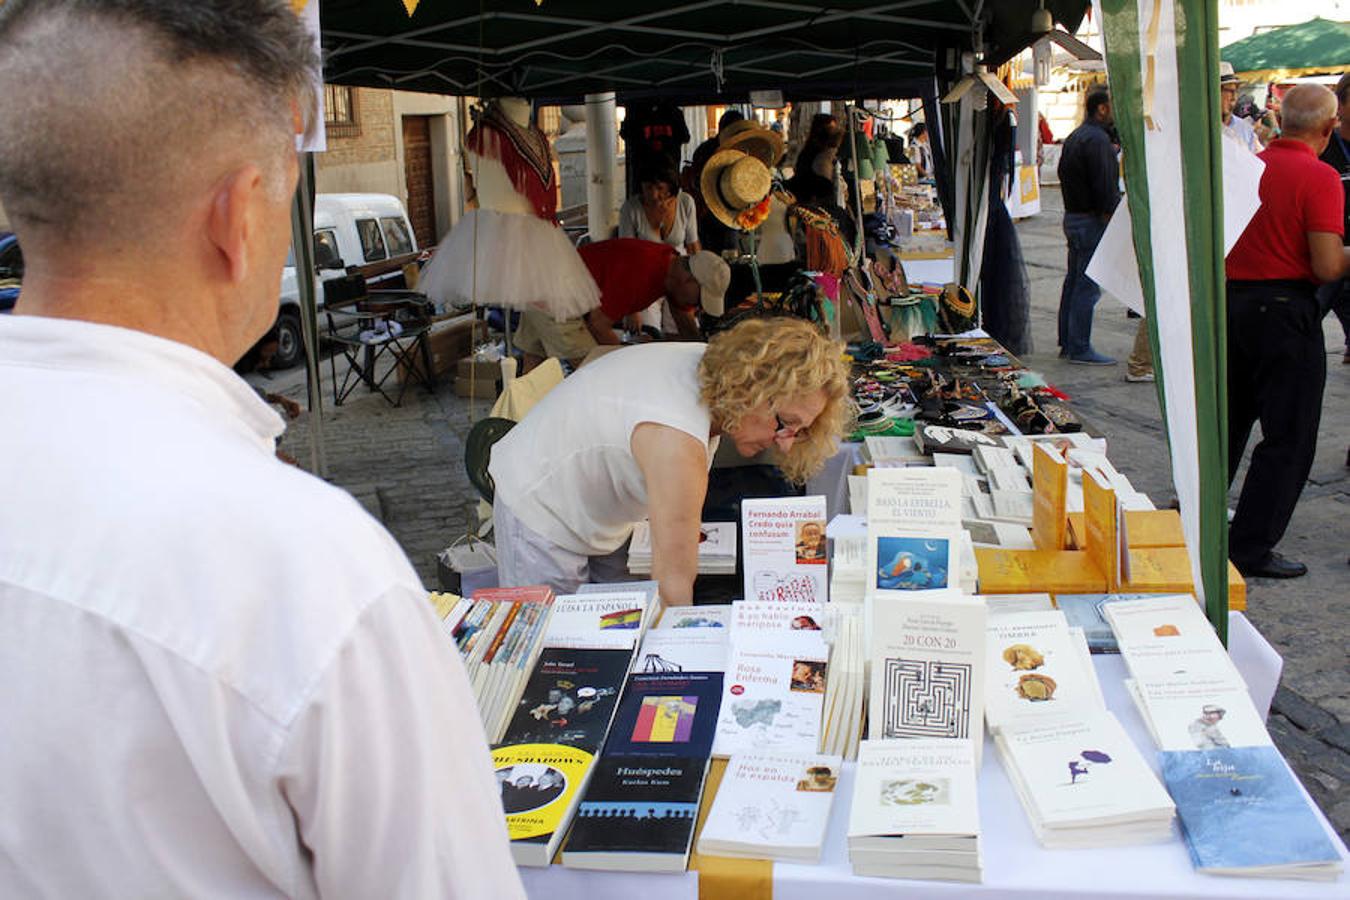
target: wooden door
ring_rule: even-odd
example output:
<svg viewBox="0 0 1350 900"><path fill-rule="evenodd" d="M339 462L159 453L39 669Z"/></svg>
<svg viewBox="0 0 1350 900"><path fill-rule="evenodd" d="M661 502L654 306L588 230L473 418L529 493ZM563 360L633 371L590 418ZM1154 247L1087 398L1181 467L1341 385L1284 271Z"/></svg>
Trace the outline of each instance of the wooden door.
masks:
<svg viewBox="0 0 1350 900"><path fill-rule="evenodd" d="M434 246L437 241L433 183L430 131L430 116L404 116L402 122L405 175L408 202L407 212L420 249Z"/></svg>

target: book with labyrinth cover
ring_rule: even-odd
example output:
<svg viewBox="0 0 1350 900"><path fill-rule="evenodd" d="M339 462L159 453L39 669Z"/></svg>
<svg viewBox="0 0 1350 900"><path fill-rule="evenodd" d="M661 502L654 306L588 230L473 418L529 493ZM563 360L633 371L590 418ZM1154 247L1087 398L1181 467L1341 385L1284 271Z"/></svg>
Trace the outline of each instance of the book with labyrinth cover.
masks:
<svg viewBox="0 0 1350 900"><path fill-rule="evenodd" d="M868 719L868 739L911 738L970 738L978 754L983 742L984 666L987 610L983 598L954 594L935 598L891 598L874 604L870 651L871 679Z"/></svg>
<svg viewBox="0 0 1350 900"><path fill-rule="evenodd" d="M825 496L760 498L742 501L742 537L744 552L744 600L783 601L799 600L823 602L827 599L826 505Z"/></svg>

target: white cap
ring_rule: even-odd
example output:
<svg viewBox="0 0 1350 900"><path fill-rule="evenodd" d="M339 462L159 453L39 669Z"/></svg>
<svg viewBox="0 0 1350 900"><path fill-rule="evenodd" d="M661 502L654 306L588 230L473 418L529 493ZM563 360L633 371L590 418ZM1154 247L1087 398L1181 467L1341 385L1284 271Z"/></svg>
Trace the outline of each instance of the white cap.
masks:
<svg viewBox="0 0 1350 900"><path fill-rule="evenodd" d="M725 295L729 286L731 274L729 265L715 253L704 249L688 257L688 264L691 274L699 282L701 291L701 305L704 312L710 315L719 316L723 315L725 307Z"/></svg>

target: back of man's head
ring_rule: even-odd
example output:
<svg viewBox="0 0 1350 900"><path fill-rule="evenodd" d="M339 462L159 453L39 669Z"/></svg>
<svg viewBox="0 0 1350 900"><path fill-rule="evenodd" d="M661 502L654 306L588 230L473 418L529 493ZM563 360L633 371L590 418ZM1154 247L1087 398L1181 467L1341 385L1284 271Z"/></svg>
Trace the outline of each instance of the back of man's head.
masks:
<svg viewBox="0 0 1350 900"><path fill-rule="evenodd" d="M153 252L164 244L223 176L247 164L256 166L271 189L287 194L297 113L306 111L313 52L302 24L283 0L9 0L0 5L0 198L30 254Z"/></svg>
<svg viewBox="0 0 1350 900"><path fill-rule="evenodd" d="M1320 138L1332 128L1337 114L1337 105L1335 95L1321 84L1300 84L1293 87L1284 94L1281 105L1281 128L1284 136L1293 138L1308 139Z"/></svg>
<svg viewBox="0 0 1350 900"><path fill-rule="evenodd" d="M744 114L735 108L730 108L725 111L719 119L718 124L719 131L724 129L735 123L745 119Z"/></svg>

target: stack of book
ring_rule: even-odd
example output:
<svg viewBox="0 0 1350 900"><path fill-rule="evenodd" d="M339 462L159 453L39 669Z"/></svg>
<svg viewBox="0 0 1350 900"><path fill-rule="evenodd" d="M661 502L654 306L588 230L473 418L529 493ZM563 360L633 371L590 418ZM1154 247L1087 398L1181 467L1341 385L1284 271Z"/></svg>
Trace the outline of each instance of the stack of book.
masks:
<svg viewBox="0 0 1350 900"><path fill-rule="evenodd" d="M1242 680L1194 598L1180 595L1120 600L1102 606L1132 677L1125 682L1152 736L1160 749L1163 780L1174 801L1193 863L1202 873L1333 881L1342 871L1341 859L1309 801L1271 740Z"/></svg>
<svg viewBox="0 0 1350 900"><path fill-rule="evenodd" d="M543 646L515 705L499 745L492 752L514 858L518 865L548 866L568 826L605 738L647 617L649 593L612 591L556 597L543 641Z"/></svg>
<svg viewBox="0 0 1350 900"><path fill-rule="evenodd" d="M824 633L827 604L805 601L763 602L742 601L733 605L730 650L713 754L721 758L752 751L818 752L821 740L822 719L829 664L829 646Z"/></svg>
<svg viewBox="0 0 1350 900"><path fill-rule="evenodd" d="M1115 601L1102 607L1130 673L1125 684L1157 746L1164 751L1199 750L1274 745L1238 671L1193 597L1184 594Z"/></svg>
<svg viewBox="0 0 1350 900"><path fill-rule="evenodd" d="M471 600L451 594L431 594L431 601L443 628L460 651L488 739L492 743L499 739L527 677L539 656L545 624L549 617L554 597L552 590L544 585L527 587L482 589L476 592Z"/></svg>
<svg viewBox="0 0 1350 900"><path fill-rule="evenodd" d="M929 465L928 457L919 449L914 437L902 436L888 436L866 435L860 453L865 464L881 468L900 467L912 465Z"/></svg>
<svg viewBox="0 0 1350 900"><path fill-rule="evenodd" d="M702 574L735 574L737 558L736 522L709 522L701 525L698 559L698 572ZM635 525L629 545L628 562L629 571L635 574L650 574L652 570L652 544L650 524L644 520Z"/></svg>
<svg viewBox="0 0 1350 900"><path fill-rule="evenodd" d="M832 641L824 706L821 747L823 753L841 756L850 760L855 759L862 729L867 686L865 677L866 645L863 628L863 611L861 605L849 603L834 603L830 608Z"/></svg>
<svg viewBox="0 0 1350 900"><path fill-rule="evenodd" d="M939 738L935 739L867 740L860 747L848 829L849 856L855 875L978 883L983 880L974 747L970 739Z"/></svg>
<svg viewBox="0 0 1350 900"><path fill-rule="evenodd" d="M698 853L708 855L768 859L812 863L819 862L842 762L840 755L808 753L744 754L732 756L698 842Z"/></svg>
<svg viewBox="0 0 1350 900"><path fill-rule="evenodd" d="M1070 628L1063 613L1057 610L1004 613L989 618L984 661L985 713L990 730L995 733L1008 726L1053 723L1103 711L1106 707L1082 630Z"/></svg>
<svg viewBox="0 0 1350 900"><path fill-rule="evenodd" d="M1103 710L1063 722L1006 726L995 735L995 745L1038 841L1048 849L1089 848L1160 842L1171 839L1175 805L1113 714Z"/></svg>

